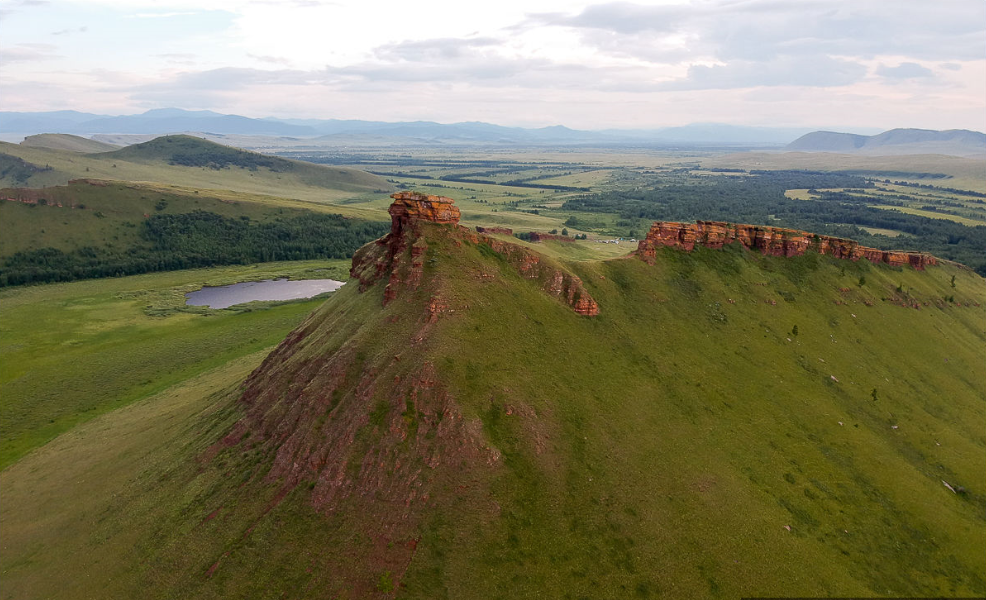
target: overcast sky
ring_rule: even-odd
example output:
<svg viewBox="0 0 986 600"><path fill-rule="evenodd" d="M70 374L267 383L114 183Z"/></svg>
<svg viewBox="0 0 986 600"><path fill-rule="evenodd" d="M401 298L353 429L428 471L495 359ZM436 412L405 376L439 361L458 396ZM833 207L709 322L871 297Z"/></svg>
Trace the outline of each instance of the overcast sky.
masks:
<svg viewBox="0 0 986 600"><path fill-rule="evenodd" d="M723 0L604 2L572 0L427 0L392 2L337 0L3 0L0 4L0 111L75 110L105 114L129 114L162 107L205 109L254 117L469 121L525 126L563 125L583 129L660 127L705 122L776 126L965 128L986 131L986 3L982 0Z"/></svg>

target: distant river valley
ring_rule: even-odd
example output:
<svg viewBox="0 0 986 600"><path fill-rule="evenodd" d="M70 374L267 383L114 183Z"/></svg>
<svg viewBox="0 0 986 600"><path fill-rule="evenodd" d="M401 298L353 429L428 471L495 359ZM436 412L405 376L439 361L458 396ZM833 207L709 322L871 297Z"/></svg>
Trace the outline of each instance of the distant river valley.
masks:
<svg viewBox="0 0 986 600"><path fill-rule="evenodd" d="M220 309L252 301L280 301L313 297L319 294L336 290L344 284L342 282L329 279L295 280L280 279L255 282L247 282L218 287L205 287L200 290L186 294L186 304L194 306L207 306L213 309Z"/></svg>

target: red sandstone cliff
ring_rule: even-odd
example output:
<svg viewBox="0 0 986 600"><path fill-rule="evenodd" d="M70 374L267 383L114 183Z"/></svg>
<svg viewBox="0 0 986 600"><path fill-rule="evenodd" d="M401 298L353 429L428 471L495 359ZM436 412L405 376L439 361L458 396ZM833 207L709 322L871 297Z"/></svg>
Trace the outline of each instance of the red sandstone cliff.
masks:
<svg viewBox="0 0 986 600"><path fill-rule="evenodd" d="M547 262L539 255L515 244L508 243L487 235L480 235L458 225L460 213L451 198L408 192L402 192L391 195L395 200L389 210L392 217L392 229L388 235L359 249L354 255L350 274L359 281L360 290L365 291L385 275L390 275L384 293L384 305L400 296L403 290L418 289L423 272L424 256L428 246L420 230L420 223L435 223L450 226L452 234L459 239L485 245L506 258L525 278L536 280L545 292L565 302L579 315L593 316L599 313L599 306L585 289L580 278Z"/></svg>
<svg viewBox="0 0 986 600"><path fill-rule="evenodd" d="M875 263L883 263L895 266L909 265L918 270L923 270L925 266L938 264L936 257L924 253L897 251L886 251L862 246L856 241L789 229L711 221L698 221L694 224L673 222L655 222L646 237L638 243L637 255L646 261L654 262L658 246L666 246L691 251L697 245L718 249L727 244L738 242L747 248L759 250L765 255L791 257L805 254L809 249L841 259L857 260L864 258Z"/></svg>

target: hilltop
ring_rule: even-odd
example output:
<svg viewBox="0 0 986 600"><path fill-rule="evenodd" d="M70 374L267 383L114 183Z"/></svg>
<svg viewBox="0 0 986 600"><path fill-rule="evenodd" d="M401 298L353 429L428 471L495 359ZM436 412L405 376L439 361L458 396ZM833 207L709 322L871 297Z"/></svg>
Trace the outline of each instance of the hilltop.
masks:
<svg viewBox="0 0 986 600"><path fill-rule="evenodd" d="M63 438L3 471L5 544L0 556L7 592L76 598L96 593L147 597L454 598L580 597L897 596L975 595L986 592L986 562L981 543L986 527L983 352L984 279L957 264L871 255L847 240L823 239L790 230L723 224L655 224L632 257L568 263L458 225L459 211L447 197L395 194L390 233L355 253L350 280L258 364L241 362ZM86 484L67 502L57 472L74 481L112 480L113 492ZM113 431L114 444L98 446L98 431ZM84 530L71 526L92 514Z"/></svg>
<svg viewBox="0 0 986 600"><path fill-rule="evenodd" d="M26 146L86 153L108 152L119 149L120 146L68 134L39 134L26 137L20 144Z"/></svg>
<svg viewBox="0 0 986 600"><path fill-rule="evenodd" d="M185 135L171 135L157 138L100 155L104 159L116 159L140 163L157 163L164 162L171 166L204 168L214 170L237 168L255 172L261 169L275 173L294 173L304 182L319 182L323 180L335 188L356 191L365 191L372 187L386 190L387 184L379 177L354 169L321 166L229 147L197 137Z"/></svg>
<svg viewBox="0 0 986 600"><path fill-rule="evenodd" d="M787 145L784 150L802 152L828 152L875 155L888 155L937 154L956 156L977 156L986 155L986 134L968 130L954 130L940 131L917 129L895 129L871 136L825 131L818 131L806 134Z"/></svg>

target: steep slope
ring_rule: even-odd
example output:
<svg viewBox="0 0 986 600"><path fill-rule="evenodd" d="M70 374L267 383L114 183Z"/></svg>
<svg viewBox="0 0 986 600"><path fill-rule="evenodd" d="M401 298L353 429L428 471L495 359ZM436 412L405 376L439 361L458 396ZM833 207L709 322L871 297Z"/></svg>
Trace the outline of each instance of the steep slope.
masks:
<svg viewBox="0 0 986 600"><path fill-rule="evenodd" d="M101 589L140 591L143 597L413 598L847 596L973 595L985 593L986 496L981 475L986 468L983 279L956 265L893 266L806 250L802 255L774 256L773 245L726 243L719 249L661 243L657 232L637 257L566 265L457 226L457 209L446 199L398 193L390 235L361 249L353 259L353 280L295 330L231 396L183 427L185 444L166 444L119 500L86 508L103 519L63 545L100 549L98 570L79 552L71 565L27 560L34 547L18 545L24 528L4 523L9 536L0 556L9 595L32 583L37 594L70 597ZM45 466L40 453L18 464L5 477L24 477ZM23 522L32 519L27 485L11 501Z"/></svg>

